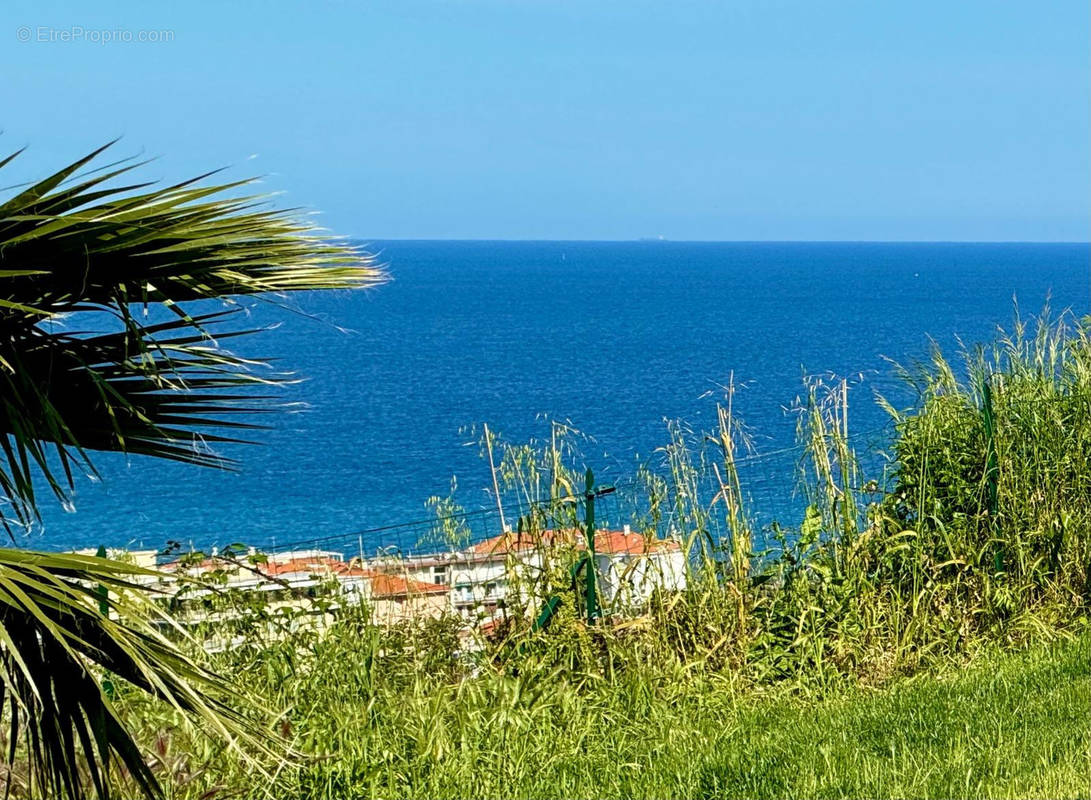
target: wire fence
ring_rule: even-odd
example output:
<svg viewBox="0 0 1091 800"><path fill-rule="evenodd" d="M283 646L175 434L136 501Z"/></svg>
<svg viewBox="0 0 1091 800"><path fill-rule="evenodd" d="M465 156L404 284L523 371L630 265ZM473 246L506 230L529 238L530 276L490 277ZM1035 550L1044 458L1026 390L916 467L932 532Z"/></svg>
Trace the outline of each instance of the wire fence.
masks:
<svg viewBox="0 0 1091 800"><path fill-rule="evenodd" d="M580 492L547 499L531 501L512 493L502 497L500 507L461 511L316 537L302 537L287 541L282 540L262 550L271 554L305 550L325 550L363 559L385 556L413 557L463 549L517 529L521 523L532 521L538 530L572 528L584 518L584 494ZM674 485L670 475L660 471L647 470L642 477L629 477L607 484L612 491L596 498L596 524L599 529L621 530L626 528L660 538L685 533L686 521L679 518L680 488ZM784 498L798 494L799 467L809 445L799 444L735 459L746 506L754 508L760 499L779 494L779 509L793 505ZM700 495L696 504L708 508L719 489L711 472L696 475ZM849 435L849 442L857 443L892 432L888 425ZM875 482L852 488L872 500L883 492ZM750 514L750 523L759 527L773 521L772 515ZM652 513L653 482L659 483L658 516ZM708 522L716 529L717 514L709 513Z"/></svg>
<svg viewBox="0 0 1091 800"><path fill-rule="evenodd" d="M518 527L520 519L533 519L539 529L575 526L583 516L583 492L542 500L529 500L511 491L501 497L501 506L426 516L400 522L327 535L281 540L261 549L270 554L304 550L324 550L364 558L380 556L410 557L460 550L501 535ZM741 456L733 461L742 485L744 509L760 544L765 541L764 531L774 522L789 524L806 510L806 495L800 491L801 475L809 444L801 443ZM620 529L629 524L634 530L662 538L683 533L687 520L678 519L680 489L663 470L646 469L643 478L627 477L612 484L613 493L597 498L596 516L599 529ZM863 451L856 449L858 474L867 477L848 489L856 494L860 509L888 494L888 459L878 451L891 442L894 426L890 423L850 434L847 441L856 448L865 444ZM711 471L696 476L700 495L696 502L706 509L706 521L715 532L722 521L710 507L719 488ZM1009 406L1031 408L1066 400L1091 400L1091 393L1009 401ZM668 493L658 499L662 512L656 519L650 512L652 483L656 478Z"/></svg>
<svg viewBox="0 0 1091 800"><path fill-rule="evenodd" d="M523 520L533 520L539 530L573 527L582 518L584 495L580 493L547 500L528 502L509 501L503 504L503 512L497 508L457 512L319 537L302 538L287 542L279 542L264 550L270 554L302 550L327 550L364 558L387 555L416 556L462 549L517 530ZM636 499L636 481L628 481L613 487L614 492L596 498L596 517L600 528L619 527L629 523L622 498Z"/></svg>

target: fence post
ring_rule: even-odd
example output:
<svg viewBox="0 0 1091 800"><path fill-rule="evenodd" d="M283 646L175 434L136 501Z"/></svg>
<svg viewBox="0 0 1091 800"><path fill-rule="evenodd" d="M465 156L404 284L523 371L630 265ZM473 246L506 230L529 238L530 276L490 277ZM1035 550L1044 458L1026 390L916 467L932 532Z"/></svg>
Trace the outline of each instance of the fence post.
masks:
<svg viewBox="0 0 1091 800"><path fill-rule="evenodd" d="M100 613L105 617L109 617L108 588L103 584L99 584L96 590L99 600L98 605ZM108 557L107 551L103 544L97 548L96 557L104 559Z"/></svg>
<svg viewBox="0 0 1091 800"><path fill-rule="evenodd" d="M108 619L109 615L108 588L103 584L99 584L96 591L99 597L98 607L101 614ZM102 682L102 688L108 699L113 700L115 696L115 688L107 673ZM104 545L100 545L96 553L96 557L105 559L109 556Z"/></svg>
<svg viewBox="0 0 1091 800"><path fill-rule="evenodd" d="M588 558L586 574L586 599L588 624L592 624L597 614L597 574L595 556L595 502L594 479L592 470L589 466L586 471L585 494L585 508L586 538Z"/></svg>
<svg viewBox="0 0 1091 800"><path fill-rule="evenodd" d="M986 375L983 382L983 418L987 449L985 478L988 501L989 527L995 538L998 522L998 476L999 470L996 440L996 429L992 390L990 376ZM1003 571L1003 552L998 543L994 553L994 569L998 573Z"/></svg>

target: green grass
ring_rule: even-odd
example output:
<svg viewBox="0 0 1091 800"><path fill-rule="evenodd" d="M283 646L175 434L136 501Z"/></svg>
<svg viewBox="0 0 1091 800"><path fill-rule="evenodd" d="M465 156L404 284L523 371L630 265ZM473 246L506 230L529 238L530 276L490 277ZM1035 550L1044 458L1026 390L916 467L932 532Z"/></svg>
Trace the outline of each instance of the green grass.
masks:
<svg viewBox="0 0 1091 800"><path fill-rule="evenodd" d="M576 681L549 670L513 677L490 672L452 684L425 682L367 687L367 646L278 678L282 699L295 701L289 717L296 746L313 756L298 767L281 768L272 783L231 755L203 749L187 736L165 746L164 760L179 770L167 784L170 797L259 796L322 798L405 797L411 798L704 797L1091 797L1091 632L1014 653L990 649L966 666L900 679L881 689L843 688L815 698L784 687L763 691L733 685L729 678L646 673Z"/></svg>
<svg viewBox="0 0 1091 800"><path fill-rule="evenodd" d="M225 591L206 600L244 613L231 619L245 643L211 657L211 665L260 697L275 720L270 729L302 757L257 765L215 743L155 703L127 693L122 703L142 742L155 742L155 768L173 799L251 796L322 798L793 797L1091 797L1091 485L1091 326L1072 331L1043 319L1031 336L1023 326L992 349L966 353L965 383L939 354L912 378L920 396L913 410L896 413L890 491L866 493L847 439L845 383L825 394L810 384L801 419L808 508L797 528L775 528L780 549L754 554L734 465L736 424L723 408L715 435L674 435L665 451L671 479L649 484L649 531L668 510L694 560L686 590L657 594L623 624L582 624L577 593L568 587L563 553L527 587L528 607L512 592L507 634L478 653L462 653L451 619L380 630L363 607L344 606L330 629L265 640L268 609ZM563 453L552 439L547 450L505 449L501 475L533 487L546 475L575 486L579 470L563 469ZM543 632L529 629L542 598L562 596L561 611ZM577 508L560 503L565 520L528 520L527 525L574 525ZM714 476L719 504L701 506L702 486Z"/></svg>
<svg viewBox="0 0 1091 800"><path fill-rule="evenodd" d="M954 678L921 677L873 694L855 692L816 704L776 702L747 709L712 749L704 752L696 781L683 788L686 794L705 796L818 797L1091 797L1091 637L1085 636L1075 641L1014 655L988 657ZM643 791L656 794L653 784Z"/></svg>

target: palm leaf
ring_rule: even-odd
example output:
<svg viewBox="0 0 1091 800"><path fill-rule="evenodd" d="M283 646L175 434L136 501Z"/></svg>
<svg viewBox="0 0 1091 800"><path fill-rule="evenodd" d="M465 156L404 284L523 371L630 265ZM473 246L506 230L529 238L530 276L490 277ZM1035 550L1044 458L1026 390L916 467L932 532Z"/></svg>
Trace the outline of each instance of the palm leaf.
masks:
<svg viewBox="0 0 1091 800"><path fill-rule="evenodd" d="M171 624L136 581L143 575L155 575L137 567L104 559L65 554L44 554L0 549L0 728L6 714L9 754L21 742L38 792L80 798L86 776L99 796L107 796L106 772L114 763L122 766L138 789L147 796L158 796L159 788L139 749L119 719L101 683L102 669L163 699L176 708L197 716L208 728L229 740L263 748L261 739L247 732L246 719L234 706L246 702L226 682L187 657L157 629ZM106 601L97 589L102 585L109 590ZM108 613L99 611L105 601Z"/></svg>
<svg viewBox="0 0 1091 800"><path fill-rule="evenodd" d="M322 234L289 211L271 210L265 197L240 194L251 182L203 185L207 175L160 188L130 176L145 163L124 159L92 168L109 144L13 194L0 204L0 487L15 522L28 525L38 518L37 486L43 479L53 496L67 498L77 471L95 472L90 452L110 450L175 460L201 466L230 467L234 462L209 449L208 444L245 442L256 426L249 415L284 405L270 389L293 379L272 371L265 360L241 358L222 348L221 342L254 332L233 324L233 310L197 312L190 303L240 295L277 296L299 290L365 288L386 279L372 257ZM262 747L245 729L228 684L190 659L159 630L170 622L147 597L136 568L105 559L0 550L0 728L6 715L9 789L14 761L23 753L33 793L84 797L88 782L99 797L108 795L107 769L120 764L144 796L158 796L159 786L98 682L103 669L202 720L207 731ZM153 323L131 308L156 304L173 313ZM109 588L108 609L100 611L98 586ZM20 153L0 159L3 169Z"/></svg>
<svg viewBox="0 0 1091 800"><path fill-rule="evenodd" d="M253 394L254 387L286 382L290 376L270 372L262 361L240 359L219 348L217 339L240 335L222 314L190 315L182 303L238 295L276 295L296 290L361 288L377 285L386 277L370 256L324 237L290 213L266 208L261 198L229 196L249 181L204 186L196 179L153 190L144 182L113 186L111 182L141 167L144 162L117 162L104 169L84 174L106 145L0 203L0 384L0 433L7 434L0 463L0 488L7 496L15 522L28 525L38 516L32 473L40 473L53 494L63 498L72 490L73 464L94 475L88 450L114 450L167 458L205 466L231 467L234 462L208 450L208 444L238 440L208 429L245 429L242 423L222 419L222 414L270 410L271 398ZM114 330L75 334L48 323L59 316L101 310L117 322ZM130 312L131 304L161 304L177 316L172 322L150 325Z"/></svg>

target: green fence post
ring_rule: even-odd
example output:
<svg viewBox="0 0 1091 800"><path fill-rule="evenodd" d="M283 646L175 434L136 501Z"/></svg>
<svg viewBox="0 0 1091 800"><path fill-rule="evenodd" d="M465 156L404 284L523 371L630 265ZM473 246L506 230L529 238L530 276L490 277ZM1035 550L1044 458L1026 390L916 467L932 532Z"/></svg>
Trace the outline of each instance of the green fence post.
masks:
<svg viewBox="0 0 1091 800"><path fill-rule="evenodd" d="M589 467L586 472L585 496L585 525L586 551L570 569L571 590L578 595L580 571L586 568L585 583L585 599L587 606L587 620L590 625L599 614L599 605L597 599L597 574L595 566L595 498L611 494L617 489L609 485L596 489L592 471ZM555 596L547 600L532 627L535 632L548 626L561 604L561 597ZM575 524L578 528L578 519Z"/></svg>
<svg viewBox="0 0 1091 800"><path fill-rule="evenodd" d="M597 614L597 573L595 559L595 503L594 480L592 471L589 466L586 472L585 495L586 538L588 557L586 580L587 623L592 624Z"/></svg>
<svg viewBox="0 0 1091 800"><path fill-rule="evenodd" d="M996 426L990 375L984 377L982 393L983 397L983 419L985 431L987 450L986 469L985 476L988 499L989 527L995 538L997 532L998 518L998 476L999 470L996 440ZM998 543L994 555L994 566L997 573L1003 572L1003 552Z"/></svg>
<svg viewBox="0 0 1091 800"><path fill-rule="evenodd" d="M105 585L99 584L97 588L97 593L100 599L98 604L100 613L105 617L109 617L108 589ZM96 553L96 557L104 559L108 557L106 548L101 544Z"/></svg>
<svg viewBox="0 0 1091 800"><path fill-rule="evenodd" d="M102 615L108 619L110 610L108 599L108 588L103 584L99 584L97 588L97 593L99 597L99 610ZM102 684L103 689L108 699L112 700L115 696L115 689L113 684L109 677L104 677ZM96 553L96 557L106 559L108 556L106 548L101 544Z"/></svg>

